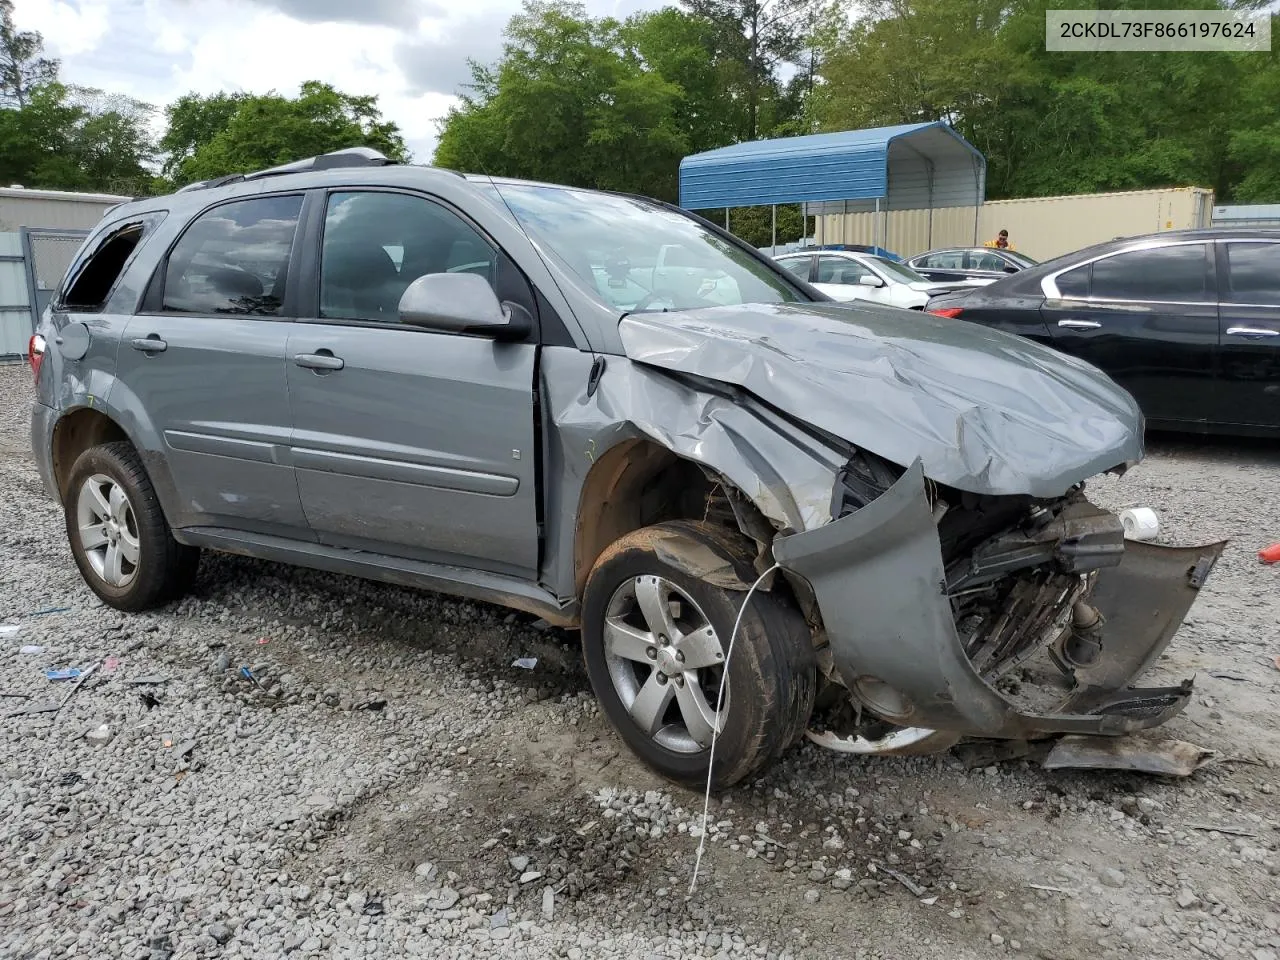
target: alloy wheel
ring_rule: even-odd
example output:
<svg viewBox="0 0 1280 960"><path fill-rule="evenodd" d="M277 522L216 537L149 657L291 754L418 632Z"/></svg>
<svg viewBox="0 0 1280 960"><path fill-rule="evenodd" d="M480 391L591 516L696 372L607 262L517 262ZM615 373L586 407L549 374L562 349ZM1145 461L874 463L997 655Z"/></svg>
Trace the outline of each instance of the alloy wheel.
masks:
<svg viewBox="0 0 1280 960"><path fill-rule="evenodd" d="M105 583L116 588L127 587L136 577L140 558L140 543L137 525L132 506L122 486L110 477L103 474L93 474L82 484L77 497L77 527L82 548L91 570Z"/></svg>
<svg viewBox="0 0 1280 960"><path fill-rule="evenodd" d="M606 664L618 696L635 723L659 745L678 753L696 753L710 747L713 734L730 707L727 683L718 715L715 708L725 664L725 651L712 624L695 602L675 584L659 576L645 575L628 579L616 589L608 604L603 631Z"/></svg>

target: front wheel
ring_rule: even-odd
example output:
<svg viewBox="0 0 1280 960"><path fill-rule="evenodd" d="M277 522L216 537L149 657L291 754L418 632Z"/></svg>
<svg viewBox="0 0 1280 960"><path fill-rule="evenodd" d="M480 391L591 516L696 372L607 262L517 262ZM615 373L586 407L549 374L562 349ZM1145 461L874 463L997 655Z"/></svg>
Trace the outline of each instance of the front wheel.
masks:
<svg viewBox="0 0 1280 960"><path fill-rule="evenodd" d="M123 611L136 612L160 606L183 595L195 577L200 551L174 540L150 480L134 447L126 441L115 441L85 450L73 465L64 502L66 529L74 559L87 585L108 605Z"/></svg>
<svg viewBox="0 0 1280 960"><path fill-rule="evenodd" d="M677 520L645 528L621 538L603 553L590 574L584 598L582 628L586 667L601 706L630 748L653 769L671 779L694 787L706 784L713 732L717 729L712 784L723 789L761 771L799 737L811 713L816 686L816 671L810 632L796 608L777 593L756 591L743 615L730 657L730 637L747 589L730 589L693 574L684 558L714 557L730 565L739 581L748 585L756 579L750 564L751 552L741 537L707 524ZM717 700L727 668L723 697Z"/></svg>

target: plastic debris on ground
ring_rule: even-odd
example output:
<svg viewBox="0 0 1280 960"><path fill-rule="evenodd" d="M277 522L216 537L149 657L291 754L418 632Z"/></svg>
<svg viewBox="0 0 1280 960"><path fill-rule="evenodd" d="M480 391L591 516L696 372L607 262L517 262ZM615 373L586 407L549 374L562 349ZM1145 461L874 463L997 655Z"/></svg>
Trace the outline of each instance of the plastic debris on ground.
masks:
<svg viewBox="0 0 1280 960"><path fill-rule="evenodd" d="M62 607L50 607L30 612L27 616L43 616L60 613L69 612L72 608L67 605Z"/></svg>
<svg viewBox="0 0 1280 960"><path fill-rule="evenodd" d="M41 645L25 645L20 648L20 654L37 655L43 653L45 649L45 647Z"/></svg>
<svg viewBox="0 0 1280 960"><path fill-rule="evenodd" d="M1111 737L1070 735L1062 738L1056 743L1043 762L1044 769L1082 768L1088 769L1126 770L1168 776L1188 777L1213 759L1214 752L1194 744L1174 739L1153 740L1139 737Z"/></svg>
<svg viewBox="0 0 1280 960"><path fill-rule="evenodd" d="M107 742L111 739L112 735L110 727L104 723L92 728L84 734L84 738L92 742L102 744Z"/></svg>
<svg viewBox="0 0 1280 960"><path fill-rule="evenodd" d="M79 668L67 668L63 669L51 669L45 671L46 679L52 681L60 681L73 680L79 678L82 672Z"/></svg>
<svg viewBox="0 0 1280 960"><path fill-rule="evenodd" d="M0 624L0 636L7 636L15 634L21 630L21 624Z"/></svg>
<svg viewBox="0 0 1280 960"><path fill-rule="evenodd" d="M536 657L522 657L515 659L511 666L527 670L532 670L536 667L538 660Z"/></svg>
<svg viewBox="0 0 1280 960"><path fill-rule="evenodd" d="M1261 562L1268 564L1280 562L1280 541L1259 551L1258 556Z"/></svg>

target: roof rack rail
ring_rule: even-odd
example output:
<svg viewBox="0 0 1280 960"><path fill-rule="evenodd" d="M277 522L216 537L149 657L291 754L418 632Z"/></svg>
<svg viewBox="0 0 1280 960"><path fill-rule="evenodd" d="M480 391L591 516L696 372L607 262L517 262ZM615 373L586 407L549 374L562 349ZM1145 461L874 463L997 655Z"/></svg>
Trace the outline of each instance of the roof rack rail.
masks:
<svg viewBox="0 0 1280 960"><path fill-rule="evenodd" d="M214 188L242 181L250 181L272 176L341 168L391 165L396 163L377 150L367 147L353 147L327 153L255 172L231 174L190 184L179 189L178 193Z"/></svg>
<svg viewBox="0 0 1280 960"><path fill-rule="evenodd" d="M390 165L394 163L380 152L370 147L355 147L331 152L244 175L244 180L254 180L265 177L340 168Z"/></svg>

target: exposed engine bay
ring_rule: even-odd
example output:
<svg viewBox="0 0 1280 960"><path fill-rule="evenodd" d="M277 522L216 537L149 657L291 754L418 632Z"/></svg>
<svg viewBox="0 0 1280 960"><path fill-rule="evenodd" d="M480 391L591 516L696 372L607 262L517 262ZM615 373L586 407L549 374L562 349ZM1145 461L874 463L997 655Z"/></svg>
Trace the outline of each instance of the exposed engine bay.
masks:
<svg viewBox="0 0 1280 960"><path fill-rule="evenodd" d="M833 561L850 551L830 538L810 557L791 550L800 540L818 541L821 530L775 541L775 554L814 585L823 614L827 644L819 652L830 687L823 699L822 730L811 731L810 739L834 749L858 753L918 753L946 749L965 735L1030 737L1068 731L1121 733L1162 722L1185 705L1190 686L1144 691L1128 691L1127 682L1163 650L1223 545L1187 550L1126 542L1119 517L1088 502L1081 483L1056 500L972 494L930 483L916 466L907 472L859 453L842 472L828 532L845 525L887 559L888 576L870 556L856 563L857 578L836 574ZM920 640L927 633L952 650L933 653Z"/></svg>

